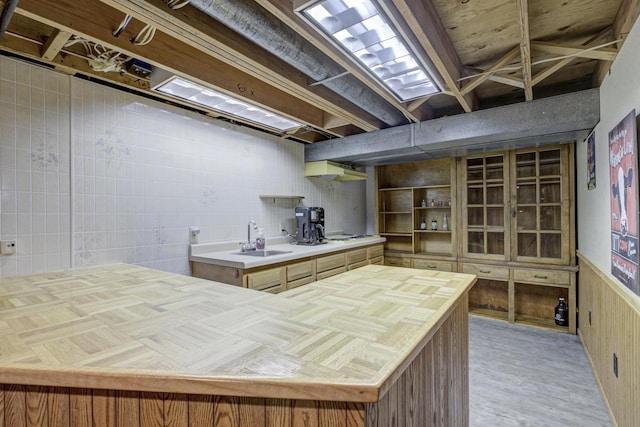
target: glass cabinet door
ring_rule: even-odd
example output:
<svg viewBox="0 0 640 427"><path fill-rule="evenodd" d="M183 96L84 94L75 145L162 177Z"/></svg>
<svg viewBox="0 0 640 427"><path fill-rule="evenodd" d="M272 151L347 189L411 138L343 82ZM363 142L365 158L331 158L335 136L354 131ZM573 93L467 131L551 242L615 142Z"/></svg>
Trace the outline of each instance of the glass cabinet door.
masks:
<svg viewBox="0 0 640 427"><path fill-rule="evenodd" d="M463 219L464 223L463 250L465 256L478 256L501 259L505 259L508 253L508 242L505 238L507 231L507 216L505 207L508 191L505 180L505 162L506 156L501 153L483 156L467 158L464 170L465 193L463 200Z"/></svg>
<svg viewBox="0 0 640 427"><path fill-rule="evenodd" d="M565 164L563 157L564 152L560 147L549 149L540 149L528 151L521 150L515 153L514 167L515 171L515 201L513 215L514 220L515 238L513 245L515 258L520 261L535 257L537 261L561 261L566 251L562 251L563 235L567 227L564 223L566 204L562 198L568 190L564 172Z"/></svg>

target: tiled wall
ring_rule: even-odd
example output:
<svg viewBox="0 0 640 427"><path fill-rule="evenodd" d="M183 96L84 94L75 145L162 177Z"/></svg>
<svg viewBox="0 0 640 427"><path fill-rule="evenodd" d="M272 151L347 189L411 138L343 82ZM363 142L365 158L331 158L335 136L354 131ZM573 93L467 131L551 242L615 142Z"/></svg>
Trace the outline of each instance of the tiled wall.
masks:
<svg viewBox="0 0 640 427"><path fill-rule="evenodd" d="M201 230L199 241L239 241L246 238L247 222L253 218L269 237L278 235L281 223L293 232L293 211L299 201L260 199L259 194L304 195L301 205L325 207L328 231L365 232L365 182L340 183L304 177L303 145L259 132L225 123L133 95L0 56L0 111L2 171L1 239L18 239L18 255L0 257L0 275L5 276L47 270L122 262L132 263L187 274L188 226L198 226Z"/></svg>

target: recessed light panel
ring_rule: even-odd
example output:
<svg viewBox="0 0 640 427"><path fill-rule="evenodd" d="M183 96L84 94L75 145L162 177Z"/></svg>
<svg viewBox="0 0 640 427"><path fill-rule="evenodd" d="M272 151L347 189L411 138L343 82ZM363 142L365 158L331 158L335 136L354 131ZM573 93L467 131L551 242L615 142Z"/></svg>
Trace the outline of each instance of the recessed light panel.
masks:
<svg viewBox="0 0 640 427"><path fill-rule="evenodd" d="M194 104L198 104L211 110L215 110L253 122L264 126L276 129L280 131L284 131L302 126L302 124L260 108L228 96L184 79L177 76L174 76L153 88L155 90L166 95L172 96Z"/></svg>
<svg viewBox="0 0 640 427"><path fill-rule="evenodd" d="M384 15L379 10L376 4L370 0L326 0L317 2L302 11L305 16L336 43L349 53L367 69L392 93L401 101L407 101L440 91L423 66L419 63Z"/></svg>

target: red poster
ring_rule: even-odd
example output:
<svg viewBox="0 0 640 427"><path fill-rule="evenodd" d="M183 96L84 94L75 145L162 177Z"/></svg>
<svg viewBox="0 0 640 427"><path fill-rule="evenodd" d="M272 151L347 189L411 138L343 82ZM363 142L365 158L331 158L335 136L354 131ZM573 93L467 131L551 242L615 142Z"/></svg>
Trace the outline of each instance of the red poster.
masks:
<svg viewBox="0 0 640 427"><path fill-rule="evenodd" d="M609 132L609 152L611 195L611 264L612 274L635 293L639 295L638 258L638 188L636 130L635 110L632 110L620 123Z"/></svg>

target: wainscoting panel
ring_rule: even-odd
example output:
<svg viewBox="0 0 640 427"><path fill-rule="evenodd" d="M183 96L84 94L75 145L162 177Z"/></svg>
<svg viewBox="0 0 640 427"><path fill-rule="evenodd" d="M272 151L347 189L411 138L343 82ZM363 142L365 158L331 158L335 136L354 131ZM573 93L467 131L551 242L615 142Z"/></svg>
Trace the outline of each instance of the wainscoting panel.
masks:
<svg viewBox="0 0 640 427"><path fill-rule="evenodd" d="M582 255L579 254L580 269L579 276L579 333L592 364L597 378L601 385L604 396L618 426L640 426L640 297L634 296L613 279L609 277ZM617 376L614 372L614 366L617 362Z"/></svg>

